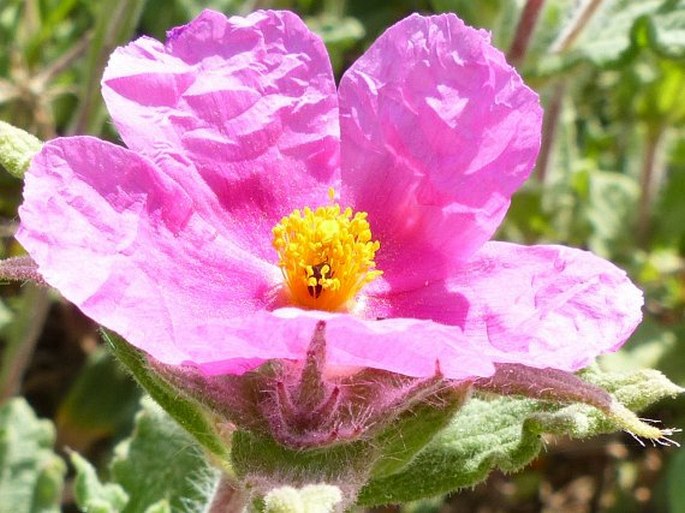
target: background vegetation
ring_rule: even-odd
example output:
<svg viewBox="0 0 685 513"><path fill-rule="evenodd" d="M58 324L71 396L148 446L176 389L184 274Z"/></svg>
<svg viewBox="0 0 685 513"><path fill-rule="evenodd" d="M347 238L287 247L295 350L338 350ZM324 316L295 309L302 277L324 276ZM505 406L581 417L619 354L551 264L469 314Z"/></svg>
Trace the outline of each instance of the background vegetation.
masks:
<svg viewBox="0 0 685 513"><path fill-rule="evenodd" d="M117 141L100 96L99 81L111 50L143 33L163 40L166 28L185 23L207 6L228 13L244 14L258 8L285 8L297 11L327 42L337 77L385 28L412 12L455 12L469 24L491 30L494 44L503 50L541 97L546 111L543 148L533 177L518 194L498 237L526 243L552 242L587 248L620 264L646 292L645 322L620 353L604 358L602 364L611 369L658 368L682 386L685 381L685 1L667 0L272 0L101 0L1 0L0 5L0 118L46 139L60 135L91 134ZM0 497L32 497L25 510L9 509L0 503L0 511L54 511L56 495L64 510L74 512L72 471L51 450L63 453L67 446L85 456L101 474L117 473L117 467L107 465L117 444L129 436L140 404L139 391L108 354L91 322L51 291L26 285L5 285L0 290L0 402L23 395L31 408L0 410ZM496 473L478 487L444 499L407 506L405 511L442 512L685 512L685 450L642 447L630 437L617 435L580 442L549 440L546 453L525 471L509 477ZM0 170L0 258L23 253L12 237L21 198L21 182ZM668 401L646 415L670 425L685 426L685 400ZM40 469L18 485L7 469L36 467ZM63 497L57 482L66 470L68 482Z"/></svg>

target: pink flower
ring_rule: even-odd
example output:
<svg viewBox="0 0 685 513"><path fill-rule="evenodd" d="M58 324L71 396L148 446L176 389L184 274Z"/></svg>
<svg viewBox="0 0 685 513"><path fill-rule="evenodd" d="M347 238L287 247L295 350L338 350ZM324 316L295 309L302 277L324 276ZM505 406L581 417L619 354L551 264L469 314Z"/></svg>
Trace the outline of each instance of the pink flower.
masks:
<svg viewBox="0 0 685 513"><path fill-rule="evenodd" d="M273 358L302 360L318 320L326 320L327 362L332 367L370 367L417 377L432 376L437 360L445 377L457 379L492 375L496 363L517 363L540 368L576 370L603 352L619 348L640 321L641 294L620 269L590 253L558 246L523 246L489 241L504 216L513 193L529 175L539 149L542 112L537 98L489 41L488 33L468 27L454 15L411 16L387 30L345 74L337 91L324 45L294 13L261 11L242 19L207 11L187 25L170 30L165 45L145 36L114 52L103 77L103 96L127 149L87 136L62 138L46 143L27 174L18 238L39 266L43 278L88 315L163 363L197 365L205 374L239 374ZM340 216L328 192L332 188L339 193L338 204L353 211ZM302 221L307 206L314 221Z"/></svg>

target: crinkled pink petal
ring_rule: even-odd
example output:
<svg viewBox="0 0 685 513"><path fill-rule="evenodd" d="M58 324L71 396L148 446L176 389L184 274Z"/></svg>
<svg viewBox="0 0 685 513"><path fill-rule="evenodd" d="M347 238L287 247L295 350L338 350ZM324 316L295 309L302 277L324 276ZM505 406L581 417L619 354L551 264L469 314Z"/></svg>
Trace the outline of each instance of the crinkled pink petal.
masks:
<svg viewBox="0 0 685 513"><path fill-rule="evenodd" d="M438 369L448 378L460 380L493 375L494 367L490 359L483 355L480 347L469 342L458 328L415 319L366 320L350 315L283 307L272 312L262 311L241 318L225 319L214 319L210 322L195 324L196 333L183 346L190 356L186 362L195 365L208 374L220 374L227 371L222 356L231 354L230 347L240 347L243 355L251 363L277 358L303 359L319 320L326 320L327 368L333 372L338 368L375 368L415 377L433 377ZM202 342L207 339L213 340L222 337L222 346L212 346Z"/></svg>
<svg viewBox="0 0 685 513"><path fill-rule="evenodd" d="M186 346L199 343L192 340L198 323L237 316L268 307L273 300L273 289L281 280L278 268L243 250L236 240L227 238L215 227L210 225L194 210L192 200L176 182L154 167L150 161L124 148L89 137L60 138L46 143L26 174L23 205L20 209L21 225L16 237L35 260L44 279L95 321L117 332L134 345L163 361L182 361L188 358ZM234 346L224 349L223 359L243 359L242 347ZM217 338L201 340L208 347L220 347L224 341L218 332Z"/></svg>
<svg viewBox="0 0 685 513"><path fill-rule="evenodd" d="M574 371L586 366L599 354L615 350L623 344L641 320L642 293L631 282L624 272L609 262L588 252L560 246L523 246L500 242L488 242L453 276L416 289L367 298L367 315L382 317L398 316L425 319L462 328L467 340L481 348L484 357L498 363L518 363L533 367Z"/></svg>
<svg viewBox="0 0 685 513"><path fill-rule="evenodd" d="M510 197L530 173L539 149L542 113L537 95L523 84L516 71L506 63L503 54L492 46L487 32L468 27L453 14L429 17L411 16L388 29L345 74L339 88L341 114L343 199L359 210L367 211L374 236L382 242L377 262L395 288L407 288L446 276L457 262L466 260L494 233L510 204Z"/></svg>
<svg viewBox="0 0 685 513"><path fill-rule="evenodd" d="M207 10L187 25L170 30L166 44L144 37L116 50L111 57L103 78L103 96L120 135L129 148L146 156L182 185L195 210L217 229L226 233L241 232L240 240L248 241L250 250L267 259L275 256L270 244L272 227L295 208L327 203L327 188L339 182L339 135L337 97L331 68L324 44L295 14L283 11L260 11L243 18L227 18L222 14Z"/></svg>
<svg viewBox="0 0 685 513"><path fill-rule="evenodd" d="M242 373L272 358L303 359L319 318L327 320L328 364L333 369L343 367L373 367L413 376L432 376L438 366L446 376L457 379L491 375L494 365L480 353L480 348L467 344L459 328L412 319L369 321L347 315L284 308L271 312L281 277L278 268L242 250L235 240L227 239L193 210L192 202L178 184L144 158L124 148L89 137L71 137L48 142L34 160L26 176L20 228L16 236L38 264L41 275L88 316L166 364L193 364L209 374Z"/></svg>

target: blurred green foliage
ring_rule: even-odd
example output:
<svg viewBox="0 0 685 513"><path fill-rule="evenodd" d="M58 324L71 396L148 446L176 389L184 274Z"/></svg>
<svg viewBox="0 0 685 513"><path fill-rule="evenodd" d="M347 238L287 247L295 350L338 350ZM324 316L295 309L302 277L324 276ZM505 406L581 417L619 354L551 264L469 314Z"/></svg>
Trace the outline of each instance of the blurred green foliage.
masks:
<svg viewBox="0 0 685 513"><path fill-rule="evenodd" d="M655 365L681 385L685 384L685 57L685 0L546 0L542 5L522 53L511 56L523 76L539 93L546 110L543 146L534 176L516 196L498 237L527 243L554 242L590 249L621 264L646 292L645 321L622 352L604 359L606 367L625 370ZM0 119L45 139L84 132L116 141L99 93L100 76L111 50L143 33L162 39L167 28L187 22L205 7L242 15L258 8L286 8L299 12L327 43L337 77L386 28L411 12L456 12L468 23L492 31L493 43L507 53L521 33L517 30L528 1L518 0L174 0L4 0L0 4ZM13 429L14 415L24 415L27 456L53 462L31 478L45 483L45 507L34 511L49 511L57 489L53 479L64 470L54 464L51 429L34 419L25 402L8 398L18 392L28 396L39 387L59 387L48 402L34 400L34 407L57 420L58 436L90 456L96 466L112 445L97 445L127 435L137 400L130 384L98 351L94 327L55 302L45 324L49 298L30 289L5 286L0 294L0 314L3 355L0 377L5 429ZM21 181L0 171L0 257L22 251L10 238L17 224L16 210L21 201ZM685 512L685 454L674 450L660 489L667 490L648 507L668 508L671 513ZM681 401L659 413L675 425L685 425L685 404ZM607 511L639 511L642 503L628 494ZM73 373L60 357L81 353L86 364L74 366ZM411 511L436 511L442 501L416 504ZM76 465L79 475L94 479L85 463Z"/></svg>
<svg viewBox="0 0 685 513"><path fill-rule="evenodd" d="M39 420L23 398L15 398L6 402L0 409L0 513L59 512L60 507L64 476L66 471L64 461L52 451L55 440L55 428L49 420Z"/></svg>

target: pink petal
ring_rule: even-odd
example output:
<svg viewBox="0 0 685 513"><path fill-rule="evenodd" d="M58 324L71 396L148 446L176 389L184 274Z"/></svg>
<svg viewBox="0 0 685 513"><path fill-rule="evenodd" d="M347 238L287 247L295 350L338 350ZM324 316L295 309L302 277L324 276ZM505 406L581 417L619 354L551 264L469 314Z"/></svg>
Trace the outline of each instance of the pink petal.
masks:
<svg viewBox="0 0 685 513"><path fill-rule="evenodd" d="M343 198L360 210L367 211L374 236L380 240L379 267L395 288L409 288L425 281L444 278L458 261L465 261L494 233L510 204L510 197L530 173L539 148L542 114L537 95L523 84L516 71L507 64L502 53L490 45L488 33L465 26L454 14L429 17L412 16L389 28L345 74L339 88L341 114Z"/></svg>
<svg viewBox="0 0 685 513"><path fill-rule="evenodd" d="M455 276L414 290L368 298L367 315L413 317L461 327L469 341L481 347L484 357L498 363L518 363L533 367L574 371L587 366L597 355L618 349L632 333L641 320L642 293L633 285L624 272L609 262L587 252L560 246L521 246L498 241L485 244Z"/></svg>
<svg viewBox="0 0 685 513"><path fill-rule="evenodd" d="M194 364L208 374L243 373L272 358L303 359L319 318L327 320L328 362L331 368L370 367L415 376L433 376L437 362L445 376L456 379L491 375L495 368L476 346L469 345L458 328L412 319L369 321L346 315L286 308L272 311L281 280L279 269L242 250L235 240L226 238L194 211L192 202L179 185L146 159L126 149L89 137L77 137L52 140L43 147L26 175L20 227L17 237L38 264L41 276L98 323L117 332L135 346L167 364Z"/></svg>
<svg viewBox="0 0 685 513"><path fill-rule="evenodd" d="M192 340L198 323L242 315L271 305L274 286L280 281L280 270L241 249L235 240L227 239L193 210L192 200L176 182L155 168L151 162L123 148L89 137L60 138L45 144L26 174L23 205L20 209L21 225L16 236L39 266L39 271L46 281L97 322L117 332L133 344L163 361L182 361L188 358L186 344L198 344ZM223 358L244 358L239 346L224 350ZM223 339L217 334L217 338L201 340L209 347L221 346Z"/></svg>
<svg viewBox="0 0 685 513"><path fill-rule="evenodd" d="M249 362L258 362L273 358L303 359L318 321L326 320L327 368L334 373L336 369L365 368L381 369L409 376L428 377L435 375L438 368L446 377L459 380L493 375L494 367L490 359L484 357L479 347L468 342L459 329L431 322L412 319L365 320L350 315L288 308L282 308L272 312L261 311L249 316L231 319L214 319L210 322L197 325L197 333L187 340L197 343L184 345L191 356L185 363L196 365L207 374L220 374L234 370L235 362L226 362L221 359L232 354L226 347L241 346L243 355ZM213 340L220 337L224 340L221 346L207 345L204 340Z"/></svg>
<svg viewBox="0 0 685 513"><path fill-rule="evenodd" d="M116 126L128 147L148 157L184 187L195 209L212 225L228 233L241 232L240 239L249 242L246 248L265 258L275 258L270 242L272 228L282 216L306 205L315 206L327 203L327 188L338 181L339 141L337 98L330 64L325 47L319 37L310 32L297 16L288 12L265 11L228 19L222 14L207 10L187 25L170 30L166 45L145 37L114 51L103 77L103 95Z"/></svg>

